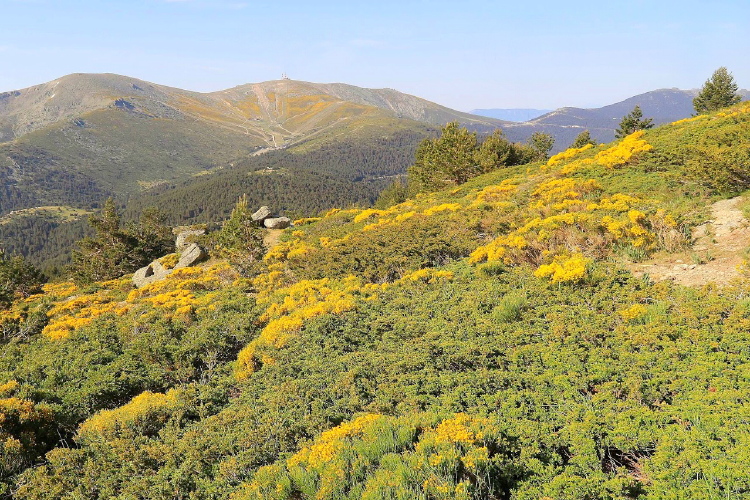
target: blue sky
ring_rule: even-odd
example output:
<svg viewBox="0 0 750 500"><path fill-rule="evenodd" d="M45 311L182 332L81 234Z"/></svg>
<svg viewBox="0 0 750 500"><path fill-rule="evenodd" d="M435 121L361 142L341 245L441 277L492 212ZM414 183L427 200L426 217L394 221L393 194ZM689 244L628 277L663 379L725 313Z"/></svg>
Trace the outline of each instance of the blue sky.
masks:
<svg viewBox="0 0 750 500"><path fill-rule="evenodd" d="M741 88L750 88L750 0L678 1L504 1L472 0L438 1L420 0L341 1L163 0L0 0L0 91L22 88L75 72L112 72L191 90L214 91L245 83L276 79L284 72L294 79L318 82L342 82L372 88L390 87L461 110L495 107L555 108L562 106L592 107L612 103L639 93L663 87L699 88L718 66L728 66Z"/></svg>

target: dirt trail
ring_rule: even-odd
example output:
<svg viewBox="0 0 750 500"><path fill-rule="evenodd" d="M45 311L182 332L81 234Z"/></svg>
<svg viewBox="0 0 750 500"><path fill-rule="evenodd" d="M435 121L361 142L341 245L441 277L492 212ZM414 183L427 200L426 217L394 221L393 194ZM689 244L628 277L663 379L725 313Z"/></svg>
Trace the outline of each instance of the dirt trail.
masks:
<svg viewBox="0 0 750 500"><path fill-rule="evenodd" d="M257 84L252 85L252 89L258 100L260 106L267 116L270 121L275 121L273 113L272 113L270 100L268 98L261 85Z"/></svg>
<svg viewBox="0 0 750 500"><path fill-rule="evenodd" d="M276 245L279 241L282 234L284 230L278 229L266 229L263 239L263 242L266 248L269 249Z"/></svg>
<svg viewBox="0 0 750 500"><path fill-rule="evenodd" d="M742 264L745 250L750 244L750 222L743 215L738 206L742 196L714 203L711 208L711 219L693 230L693 247L686 252L675 254L630 266L631 271L637 275L648 274L650 278L657 281L669 279L686 286L701 286L709 282L725 285L740 276L739 267Z"/></svg>

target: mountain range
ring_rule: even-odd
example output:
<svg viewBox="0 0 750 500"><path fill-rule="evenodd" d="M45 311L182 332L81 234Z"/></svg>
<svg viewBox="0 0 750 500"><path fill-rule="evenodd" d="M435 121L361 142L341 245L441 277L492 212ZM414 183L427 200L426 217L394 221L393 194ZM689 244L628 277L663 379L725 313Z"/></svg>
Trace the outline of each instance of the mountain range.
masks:
<svg viewBox="0 0 750 500"><path fill-rule="evenodd" d="M552 134L556 139L554 153L566 149L580 132L588 129L593 138L600 142L608 143L615 139L615 131L621 119L633 110L636 105L642 109L644 117L652 118L655 125L671 122L691 116L694 112L693 101L699 90L682 90L673 88L656 90L637 95L616 103L597 108L589 108L563 107L522 123L507 123L504 127L507 136L513 140L524 140L534 132L538 131ZM744 100L750 99L750 90L741 90L740 92Z"/></svg>
<svg viewBox="0 0 750 500"><path fill-rule="evenodd" d="M517 122L523 122L528 121L543 115L552 111L551 109L538 109L516 108L505 108L501 109L497 108L492 108L490 109L474 109L469 113L481 116L494 118L502 120Z"/></svg>
<svg viewBox="0 0 750 500"><path fill-rule="evenodd" d="M74 74L25 89L0 93L0 240L6 249L29 255L50 245L30 241L27 234L55 234L59 226L69 228L72 219L97 208L107 196L118 199L129 217L136 217L139 210L150 205L162 208L173 224L217 220L227 216L238 196L247 193L251 204L269 204L280 212L309 215L331 206L372 204L379 192L412 163L418 143L452 120L483 135L501 127L508 139L522 143L537 130L556 136L554 152L565 149L582 130L588 129L597 141L611 142L619 120L637 105L658 124L691 116L694 90L659 89L598 109L562 108L522 123L457 111L392 89L368 89L339 83L321 84L284 79L243 85L211 93L192 92L115 74ZM83 233L80 227L60 240L61 252Z"/></svg>

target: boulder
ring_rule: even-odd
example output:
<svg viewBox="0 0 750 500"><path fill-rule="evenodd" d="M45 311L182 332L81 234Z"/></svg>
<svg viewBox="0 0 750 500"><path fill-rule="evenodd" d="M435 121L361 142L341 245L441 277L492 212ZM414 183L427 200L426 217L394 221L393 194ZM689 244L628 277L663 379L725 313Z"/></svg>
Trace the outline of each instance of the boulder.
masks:
<svg viewBox="0 0 750 500"><path fill-rule="evenodd" d="M263 221L264 226L269 229L285 229L291 225L291 220L287 217L277 217L275 218L268 218Z"/></svg>
<svg viewBox="0 0 750 500"><path fill-rule="evenodd" d="M141 288L154 282L165 278L170 272L157 260L135 272L132 279L133 283L136 288Z"/></svg>
<svg viewBox="0 0 750 500"><path fill-rule="evenodd" d="M183 252L189 245L186 240L190 237L196 236L201 236L207 233L205 229L195 229L193 230L185 230L178 233L176 239L175 244L177 252Z"/></svg>
<svg viewBox="0 0 750 500"><path fill-rule="evenodd" d="M177 269L191 266L203 260L207 257L206 251L196 243L190 243L181 254L178 262L173 269Z"/></svg>
<svg viewBox="0 0 750 500"><path fill-rule="evenodd" d="M266 219L271 216L272 213L268 206L261 206L253 215L252 213L251 219L255 222L261 223Z"/></svg>

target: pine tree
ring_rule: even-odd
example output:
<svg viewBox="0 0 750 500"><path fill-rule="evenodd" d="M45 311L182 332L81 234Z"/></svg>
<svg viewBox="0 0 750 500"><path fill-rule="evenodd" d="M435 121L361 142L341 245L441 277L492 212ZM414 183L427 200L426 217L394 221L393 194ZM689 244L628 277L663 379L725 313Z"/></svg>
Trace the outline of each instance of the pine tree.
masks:
<svg viewBox="0 0 750 500"><path fill-rule="evenodd" d="M569 148L577 148L575 149L581 148L589 144L596 146L597 142L591 138L590 132L587 130L585 130L579 134Z"/></svg>
<svg viewBox="0 0 750 500"><path fill-rule="evenodd" d="M541 132L534 132L529 139L528 143L535 152L535 160L547 160L549 157L549 153L554 145L555 139L552 135Z"/></svg>
<svg viewBox="0 0 750 500"><path fill-rule="evenodd" d="M732 74L728 72L727 67L721 67L715 71L710 79L706 81L700 92L693 100L694 108L698 114L711 112L739 103L742 98L737 92L738 86L734 81Z"/></svg>
<svg viewBox="0 0 750 500"><path fill-rule="evenodd" d="M649 129L654 126L652 118L643 119L643 114L641 109L637 104L631 113L625 116L621 121L618 128L615 132L615 138L623 138L639 130Z"/></svg>
<svg viewBox="0 0 750 500"><path fill-rule="evenodd" d="M40 271L30 264L29 265L21 255L7 256L4 250L0 249L0 309L9 306L16 299L29 297L30 295L41 292L43 284L46 280Z"/></svg>
<svg viewBox="0 0 750 500"><path fill-rule="evenodd" d="M79 249L73 250L71 270L75 281L80 284L112 279L134 271L147 264L152 260L168 253L174 249L170 229L162 224L163 217L153 209L145 209L139 224L132 224L125 228L121 228L121 219L113 199L109 198L105 203L101 214L89 217L89 223L96 232L95 237L87 237L77 243Z"/></svg>
<svg viewBox="0 0 750 500"><path fill-rule="evenodd" d="M246 276L251 274L254 266L262 257L264 253L264 231L252 219L252 211L249 206L247 195L243 194L239 199L231 213L230 218L224 222L221 230L213 234L209 239L212 253L225 258L242 274Z"/></svg>
<svg viewBox="0 0 750 500"><path fill-rule="evenodd" d="M476 133L470 132L465 128L459 126L458 122L452 122L447 124L442 128L440 137L433 139L427 139L422 142L417 149L415 163L409 170L408 175L410 184L417 186L419 191L429 191L436 190L451 184L461 184L479 173L479 168L475 160L475 153L477 146L477 140Z"/></svg>
<svg viewBox="0 0 750 500"><path fill-rule="evenodd" d="M475 159L479 167L480 173L486 173L503 166L509 165L513 156L513 146L504 136L501 130L497 129L482 143L475 155Z"/></svg>

